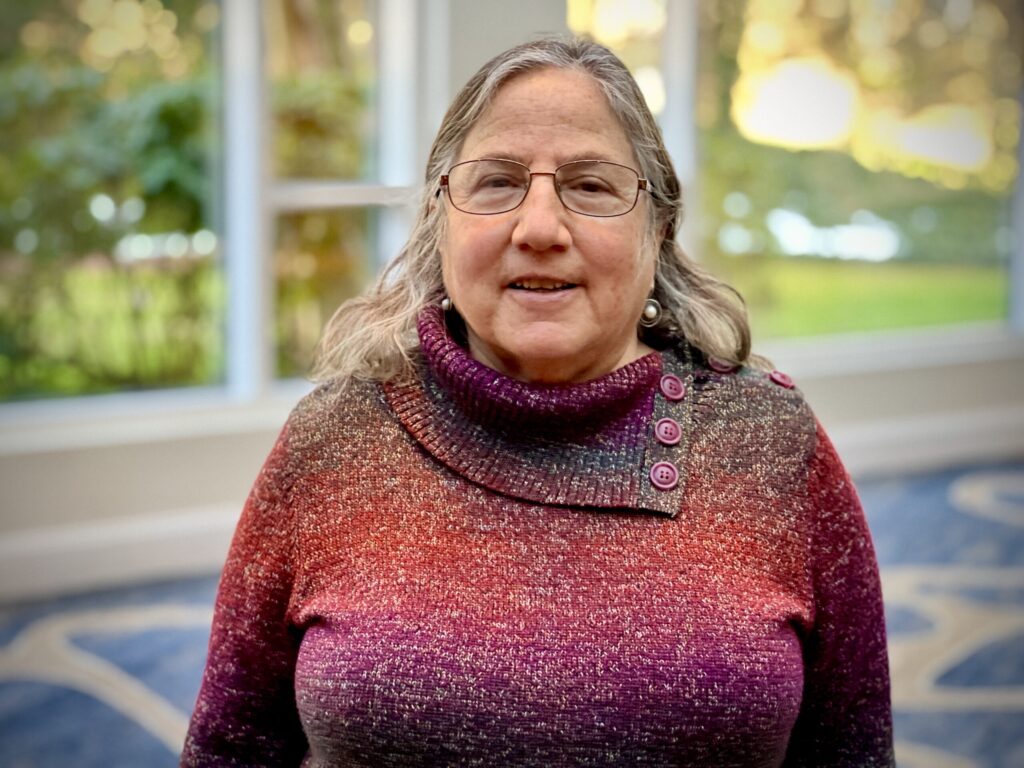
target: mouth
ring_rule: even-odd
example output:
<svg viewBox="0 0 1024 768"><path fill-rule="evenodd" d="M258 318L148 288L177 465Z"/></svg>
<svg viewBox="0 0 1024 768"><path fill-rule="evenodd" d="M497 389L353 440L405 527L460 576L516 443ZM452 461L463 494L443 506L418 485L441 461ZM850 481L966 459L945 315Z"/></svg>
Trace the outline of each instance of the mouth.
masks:
<svg viewBox="0 0 1024 768"><path fill-rule="evenodd" d="M549 279L523 279L510 282L508 287L513 290L517 290L535 292L555 292L568 290L577 287L578 284L575 283Z"/></svg>

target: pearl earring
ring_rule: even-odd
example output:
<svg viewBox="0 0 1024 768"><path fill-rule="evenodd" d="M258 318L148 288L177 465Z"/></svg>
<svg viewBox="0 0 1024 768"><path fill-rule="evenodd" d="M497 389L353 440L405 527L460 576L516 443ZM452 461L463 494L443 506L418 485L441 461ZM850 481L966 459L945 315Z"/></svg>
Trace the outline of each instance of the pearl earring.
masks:
<svg viewBox="0 0 1024 768"><path fill-rule="evenodd" d="M453 306L451 299L446 295L442 300L440 305L443 311L447 312L451 310Z"/></svg>
<svg viewBox="0 0 1024 768"><path fill-rule="evenodd" d="M640 320L640 325L646 328L654 327L660 320L662 316L662 307L658 301L653 298L646 299Z"/></svg>

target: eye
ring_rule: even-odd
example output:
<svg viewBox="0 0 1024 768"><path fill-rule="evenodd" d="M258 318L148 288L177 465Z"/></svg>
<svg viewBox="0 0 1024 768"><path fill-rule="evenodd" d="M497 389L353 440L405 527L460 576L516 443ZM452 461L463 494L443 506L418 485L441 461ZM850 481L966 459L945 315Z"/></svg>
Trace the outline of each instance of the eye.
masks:
<svg viewBox="0 0 1024 768"><path fill-rule="evenodd" d="M579 176L575 176L562 182L562 188L575 193L587 195L593 195L612 194L614 191L613 185L605 179L594 175L583 175Z"/></svg>
<svg viewBox="0 0 1024 768"><path fill-rule="evenodd" d="M519 186L520 183L513 175L492 173L479 179L476 185L478 189L504 189Z"/></svg>

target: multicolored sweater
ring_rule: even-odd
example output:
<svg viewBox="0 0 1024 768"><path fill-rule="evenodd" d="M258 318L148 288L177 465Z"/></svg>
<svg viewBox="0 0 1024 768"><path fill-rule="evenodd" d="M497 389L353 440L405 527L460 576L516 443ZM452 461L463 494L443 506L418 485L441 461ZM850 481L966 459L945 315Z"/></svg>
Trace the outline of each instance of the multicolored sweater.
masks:
<svg viewBox="0 0 1024 768"><path fill-rule="evenodd" d="M877 566L857 496L829 441L789 379L707 360L686 344L649 355L592 382L559 386L518 383L476 362L447 335L440 312L427 309L420 320L422 376L411 383L322 385L294 410L255 484L238 526L221 581L205 674L183 753L182 766L850 766L893 765L887 656Z"/></svg>

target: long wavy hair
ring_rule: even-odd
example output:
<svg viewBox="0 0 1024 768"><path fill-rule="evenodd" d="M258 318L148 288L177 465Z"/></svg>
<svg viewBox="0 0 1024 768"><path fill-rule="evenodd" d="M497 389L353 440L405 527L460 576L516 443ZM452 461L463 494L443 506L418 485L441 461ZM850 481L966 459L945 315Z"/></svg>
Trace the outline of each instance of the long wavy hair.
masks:
<svg viewBox="0 0 1024 768"><path fill-rule="evenodd" d="M638 86L624 64L606 47L582 38L545 38L514 47L489 60L461 89L445 115L430 152L416 220L407 243L365 292L341 305L326 326L318 348L312 378L317 381L335 377L386 380L413 374L419 346L415 320L425 306L438 303L444 294L439 246L445 230L445 206L435 200L441 177L456 161L464 140L503 84L523 73L548 68L582 71L594 78L619 119L634 150L642 174L650 181L648 228L644 248L657 249L654 296L664 310L655 328L637 328L643 339L654 346L664 346L670 339L683 337L706 354L739 363L750 362L750 331L745 307L738 293L690 259L675 240L683 212L681 187L655 121Z"/></svg>

